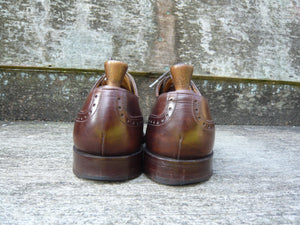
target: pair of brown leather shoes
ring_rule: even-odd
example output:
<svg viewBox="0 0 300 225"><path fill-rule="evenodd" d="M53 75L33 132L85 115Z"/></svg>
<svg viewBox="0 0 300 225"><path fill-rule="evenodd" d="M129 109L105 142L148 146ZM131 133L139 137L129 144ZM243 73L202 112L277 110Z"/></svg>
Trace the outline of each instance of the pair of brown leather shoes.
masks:
<svg viewBox="0 0 300 225"><path fill-rule="evenodd" d="M137 88L134 79L127 71L127 64L117 61L106 61L105 66L105 73L96 83L91 90L83 106L76 119L73 136L74 142L73 153L74 157L73 170L77 177L96 180L117 181L132 179L138 176L144 171L147 176L157 182L170 185L181 185L208 180L212 174L212 160L215 129L214 124L210 115L207 100L201 94L191 79L194 67L188 65L178 64L171 67L170 76L164 74L158 81L156 92L156 102L149 117L145 138L146 142L143 147L143 119L139 105Z"/></svg>

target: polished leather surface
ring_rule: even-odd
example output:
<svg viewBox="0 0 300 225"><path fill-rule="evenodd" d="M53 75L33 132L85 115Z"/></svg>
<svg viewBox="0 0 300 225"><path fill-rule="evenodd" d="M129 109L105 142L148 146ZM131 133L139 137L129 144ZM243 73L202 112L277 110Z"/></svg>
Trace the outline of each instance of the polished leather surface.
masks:
<svg viewBox="0 0 300 225"><path fill-rule="evenodd" d="M148 151L157 155L180 160L188 160L201 158L211 154L213 149L215 134L215 126L209 111L208 102L201 94L192 81L189 83L188 87L182 83L183 89L176 90L173 79L168 77L167 77L159 83L156 90L157 98L156 102L149 117L146 135L146 144Z"/></svg>
<svg viewBox="0 0 300 225"><path fill-rule="evenodd" d="M73 134L74 144L76 148L89 154L100 156L117 156L128 155L133 153L139 151L143 136L143 120L139 106L136 85L132 77L127 73L118 88L118 81L114 81L117 85L107 85L107 77L104 75L99 79L91 90L81 110L78 114L75 122Z"/></svg>

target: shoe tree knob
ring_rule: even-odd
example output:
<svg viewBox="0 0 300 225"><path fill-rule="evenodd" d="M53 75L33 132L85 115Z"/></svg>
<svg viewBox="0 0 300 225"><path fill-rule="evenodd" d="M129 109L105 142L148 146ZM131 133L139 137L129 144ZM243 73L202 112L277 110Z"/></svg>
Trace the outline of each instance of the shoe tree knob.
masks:
<svg viewBox="0 0 300 225"><path fill-rule="evenodd" d="M175 90L183 90L190 89L190 82L192 78L193 70L193 66L184 64L175 64L177 65L173 65L170 70L173 80L175 88Z"/></svg>
<svg viewBox="0 0 300 225"><path fill-rule="evenodd" d="M104 63L106 78L107 76L107 85L116 87L120 87L121 85L128 68L128 65L125 63L118 61L113 60L109 60Z"/></svg>

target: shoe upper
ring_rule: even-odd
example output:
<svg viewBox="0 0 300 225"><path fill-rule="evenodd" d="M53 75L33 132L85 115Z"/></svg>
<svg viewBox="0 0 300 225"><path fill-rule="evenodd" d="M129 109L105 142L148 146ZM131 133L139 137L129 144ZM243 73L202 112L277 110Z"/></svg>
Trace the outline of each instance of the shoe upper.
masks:
<svg viewBox="0 0 300 225"><path fill-rule="evenodd" d="M171 67L171 77L166 77L159 82L156 89L156 102L149 117L146 135L146 144L149 151L155 154L176 159L181 159L185 160L202 158L212 153L214 143L215 131L215 126L210 113L207 100L203 97L191 79L193 71L193 67L188 65L178 64Z"/></svg>
<svg viewBox="0 0 300 225"><path fill-rule="evenodd" d="M75 121L73 133L74 144L76 148L87 153L102 156L118 156L127 155L139 151L143 136L143 119L139 105L138 98L138 94L135 82L132 76L127 73L127 64L116 61L107 61L105 64L105 73L95 84L89 93L86 100Z"/></svg>

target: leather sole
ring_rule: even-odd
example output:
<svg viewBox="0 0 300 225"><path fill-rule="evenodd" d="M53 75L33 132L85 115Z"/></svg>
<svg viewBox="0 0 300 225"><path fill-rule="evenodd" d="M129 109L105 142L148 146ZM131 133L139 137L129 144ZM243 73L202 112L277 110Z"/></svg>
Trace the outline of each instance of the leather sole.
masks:
<svg viewBox="0 0 300 225"><path fill-rule="evenodd" d="M158 183L169 185L183 185L196 183L205 181L209 179L212 175L212 160L213 154L203 158L194 160L178 160L170 158L159 156L150 152L145 149L144 154L144 171L147 176L151 179Z"/></svg>
<svg viewBox="0 0 300 225"><path fill-rule="evenodd" d="M74 145L73 150L73 171L76 176L80 178L95 180L108 181L123 181L127 180L132 179L138 176L142 173L142 164L143 154L142 150L132 154L123 156L113 156L109 157L97 156L86 153L78 149Z"/></svg>

